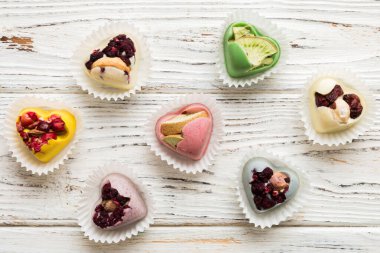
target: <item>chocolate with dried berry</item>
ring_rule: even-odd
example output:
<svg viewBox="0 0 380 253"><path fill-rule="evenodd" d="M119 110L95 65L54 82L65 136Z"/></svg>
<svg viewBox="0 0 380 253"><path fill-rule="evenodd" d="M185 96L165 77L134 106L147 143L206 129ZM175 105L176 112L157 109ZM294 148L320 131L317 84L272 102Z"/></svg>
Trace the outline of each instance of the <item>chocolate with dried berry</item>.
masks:
<svg viewBox="0 0 380 253"><path fill-rule="evenodd" d="M351 127L361 120L366 111L366 101L359 91L352 88L341 80L331 77L324 77L315 81L311 86L309 90L309 109L311 116L311 122L316 132L323 134L343 131Z"/></svg>
<svg viewBox="0 0 380 253"><path fill-rule="evenodd" d="M57 155L69 144L75 135L76 127L76 120L74 115L65 110L45 110L41 108L25 108L20 112L16 122L16 129L20 137L26 146L32 153L35 158L42 162L46 163L53 159Z"/></svg>
<svg viewBox="0 0 380 253"><path fill-rule="evenodd" d="M87 60L84 64L86 68L86 72L91 78L104 85L123 90L128 90L133 87L133 83L131 83L131 76L134 72L133 71L136 66L136 48L134 43L131 38L124 34L119 34L113 38L102 48L95 48Z"/></svg>
<svg viewBox="0 0 380 253"><path fill-rule="evenodd" d="M244 188L246 194L251 207L255 211L259 213L265 212L284 204L292 198L293 198L297 191L299 186L299 178L296 172L290 168L286 167L277 167L268 160L262 157L253 157L244 165L242 177Z"/></svg>
<svg viewBox="0 0 380 253"><path fill-rule="evenodd" d="M100 198L95 206L92 219L95 225L102 229L116 229L122 226L133 224L144 218L147 214L147 208L145 203L139 192L138 188L135 185L128 177L118 173L113 173L106 176L101 183L101 191Z"/></svg>

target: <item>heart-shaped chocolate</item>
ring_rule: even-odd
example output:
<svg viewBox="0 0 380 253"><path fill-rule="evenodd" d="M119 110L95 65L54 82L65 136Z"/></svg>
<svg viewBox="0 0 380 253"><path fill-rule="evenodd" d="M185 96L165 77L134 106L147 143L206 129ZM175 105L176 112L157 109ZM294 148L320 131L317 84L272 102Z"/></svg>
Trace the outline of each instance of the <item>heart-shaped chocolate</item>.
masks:
<svg viewBox="0 0 380 253"><path fill-rule="evenodd" d="M90 77L98 82L111 87L124 90L128 90L132 88L133 84L131 81L132 69L137 68L135 56L136 51L134 43L131 39L124 34L120 34L110 40L106 46L102 50L98 49L94 49L89 58L84 65L86 68L86 72Z"/></svg>
<svg viewBox="0 0 380 253"><path fill-rule="evenodd" d="M163 116L157 121L155 129L156 131L156 136L161 143L170 149L179 154L194 160L200 160L206 152L212 132L213 122L211 113L207 107L202 104L195 103L186 106L174 112L170 112Z"/></svg>
<svg viewBox="0 0 380 253"><path fill-rule="evenodd" d="M366 107L364 97L357 91L344 84L343 81L328 77L323 77L314 82L311 86L309 92L309 107L311 116L311 120L314 128L318 133L332 133L346 130L361 120L361 116L365 113Z"/></svg>
<svg viewBox="0 0 380 253"><path fill-rule="evenodd" d="M247 198L251 207L255 212L260 213L266 212L275 208L276 208L290 200L295 196L300 184L298 175L295 171L283 164L281 166L277 167L264 157L253 157L244 166L242 174L242 180Z"/></svg>
<svg viewBox="0 0 380 253"><path fill-rule="evenodd" d="M281 53L280 47L277 41L265 35L252 25L244 22L237 22L231 24L227 29L224 35L223 43L224 47L224 51L225 63L228 74L232 77L236 78L245 77L261 73L275 66L279 60Z"/></svg>
<svg viewBox="0 0 380 253"><path fill-rule="evenodd" d="M31 150L34 156L40 161L46 163L48 162L61 152L70 142L74 137L76 129L76 120L74 115L65 110L45 110L41 108L25 108L20 113L16 125L16 129L27 147Z"/></svg>
<svg viewBox="0 0 380 253"><path fill-rule="evenodd" d="M134 183L127 177L118 173L113 173L104 178L101 184L101 195L95 208L93 216L93 222L99 227L103 229L115 229L122 226L134 223L144 218L147 214L147 208L144 201Z"/></svg>

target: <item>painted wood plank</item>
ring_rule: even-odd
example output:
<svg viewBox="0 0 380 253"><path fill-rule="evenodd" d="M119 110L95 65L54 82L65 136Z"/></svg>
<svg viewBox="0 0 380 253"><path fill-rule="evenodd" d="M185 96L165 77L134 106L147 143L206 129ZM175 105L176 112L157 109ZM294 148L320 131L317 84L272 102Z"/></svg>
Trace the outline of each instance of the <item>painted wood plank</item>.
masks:
<svg viewBox="0 0 380 253"><path fill-rule="evenodd" d="M7 244L0 244L0 250L7 253L26 252L80 252L84 253L91 252L161 252L165 253L172 252L205 252L209 253L218 252L321 252L329 253L334 252L376 252L380 244L380 229L372 227L350 228L332 228L328 230L318 227L310 227L302 228L294 227L276 228L269 230L260 230L247 227L231 227L227 226L217 227L153 227L142 234L130 240L114 245L99 245L85 239L77 227L0 227L0 237Z"/></svg>

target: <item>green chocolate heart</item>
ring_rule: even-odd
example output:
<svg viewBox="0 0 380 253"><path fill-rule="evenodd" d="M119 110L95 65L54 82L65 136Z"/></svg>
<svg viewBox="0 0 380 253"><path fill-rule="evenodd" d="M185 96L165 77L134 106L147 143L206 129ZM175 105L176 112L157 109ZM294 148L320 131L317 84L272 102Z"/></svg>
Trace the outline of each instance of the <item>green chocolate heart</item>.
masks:
<svg viewBox="0 0 380 253"><path fill-rule="evenodd" d="M225 63L228 74L232 77L236 78L245 77L261 73L275 66L280 58L281 53L281 49L277 41L271 38L264 35L255 27L250 24L243 22L238 22L236 23L232 23L227 29L224 36L223 43L224 47L224 51ZM277 50L277 52L265 59L261 65L257 66L253 66L249 59L245 50L240 44L235 41L233 29L235 27L244 27L249 30L249 34L244 36L249 36L249 35L266 40L274 46ZM269 66L264 64L270 62Z"/></svg>

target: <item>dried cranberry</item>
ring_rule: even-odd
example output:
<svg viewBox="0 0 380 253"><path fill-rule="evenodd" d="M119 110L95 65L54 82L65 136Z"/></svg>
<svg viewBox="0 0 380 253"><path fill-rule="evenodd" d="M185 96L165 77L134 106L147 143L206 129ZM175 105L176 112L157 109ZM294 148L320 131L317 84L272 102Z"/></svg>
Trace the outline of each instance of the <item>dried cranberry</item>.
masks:
<svg viewBox="0 0 380 253"><path fill-rule="evenodd" d="M286 199L286 195L283 193L282 192L278 193L276 196L272 196L272 198L275 202L279 203L283 203Z"/></svg>
<svg viewBox="0 0 380 253"><path fill-rule="evenodd" d="M16 123L16 127L19 134L29 149L35 152L40 152L43 145L47 144L49 139L57 139L57 134L56 132L64 130L64 126L65 124L59 115L51 115L48 120L49 121L40 120L35 112L28 112L20 116L20 121ZM25 127L23 126L22 119L27 126ZM25 132L24 129L29 129L29 132Z"/></svg>
<svg viewBox="0 0 380 253"><path fill-rule="evenodd" d="M20 116L20 120L21 124L23 127L27 127L34 123L38 121L38 117L36 113L32 112L26 112Z"/></svg>
<svg viewBox="0 0 380 253"><path fill-rule="evenodd" d="M126 35L124 34L118 34L120 35L116 36L116 39L121 40L125 40L126 39Z"/></svg>
<svg viewBox="0 0 380 253"><path fill-rule="evenodd" d="M317 107L322 107L320 106L329 107L334 107L334 103L338 97L344 94L343 90L340 85L335 85L334 87L328 94L324 95L317 92L315 94L315 102Z"/></svg>
<svg viewBox="0 0 380 253"><path fill-rule="evenodd" d="M274 186L270 181L274 173L272 169L267 166L263 171L259 172L254 168L252 172L251 191L253 195L253 200L258 210L265 210L270 208L278 204L283 203L286 199L285 193L287 192L289 188L288 186L280 192L280 191L275 190ZM285 182L290 183L290 177L284 178Z"/></svg>
<svg viewBox="0 0 380 253"><path fill-rule="evenodd" d="M19 133L23 131L24 129L24 128L21 123L22 122L17 122L16 125L17 132L19 132Z"/></svg>
<svg viewBox="0 0 380 253"><path fill-rule="evenodd" d="M271 168L267 167L260 173L262 174L259 174L259 178L264 181L268 181L272 176L273 174L273 170Z"/></svg>
<svg viewBox="0 0 380 253"><path fill-rule="evenodd" d="M103 49L104 54L105 54L109 57L114 57L118 56L119 52L117 48L113 46L107 46L107 47Z"/></svg>
<svg viewBox="0 0 380 253"><path fill-rule="evenodd" d="M41 150L42 145L44 144L40 138L36 137L32 137L30 141L30 148L35 152L40 152Z"/></svg>
<svg viewBox="0 0 380 253"><path fill-rule="evenodd" d="M269 183L269 184L266 185L265 189L265 193L271 193L274 189L273 185Z"/></svg>
<svg viewBox="0 0 380 253"><path fill-rule="evenodd" d="M257 208L261 210L261 203L263 199L263 197L258 195L255 195L253 199L255 204Z"/></svg>
<svg viewBox="0 0 380 253"><path fill-rule="evenodd" d="M329 107L330 105L329 101L325 98L325 96L317 92L315 94L315 102L317 107L322 107L320 106Z"/></svg>
<svg viewBox="0 0 380 253"><path fill-rule="evenodd" d="M260 182L253 182L251 185L251 192L256 195L260 195L265 193L265 184Z"/></svg>
<svg viewBox="0 0 380 253"><path fill-rule="evenodd" d="M46 142L51 139L57 139L57 134L53 133L47 133L41 136L41 140L44 142Z"/></svg>
<svg viewBox="0 0 380 253"><path fill-rule="evenodd" d="M106 228L107 227L112 226L121 221L124 215L124 209L129 208L127 204L129 202L130 198L120 195L117 189L111 187L111 183L105 183L102 188L102 204L96 205L95 212L93 216L93 222L98 226L102 228Z"/></svg>
<svg viewBox="0 0 380 253"><path fill-rule="evenodd" d="M51 123L51 128L55 131L60 132L65 130L65 122L60 118L55 118Z"/></svg>
<svg viewBox="0 0 380 253"><path fill-rule="evenodd" d="M119 194L117 190L113 188L111 188L110 193L111 198L116 198Z"/></svg>
<svg viewBox="0 0 380 253"><path fill-rule="evenodd" d="M24 132L21 132L19 133L24 142L28 141L29 140L29 136L28 133Z"/></svg>
<svg viewBox="0 0 380 253"><path fill-rule="evenodd" d="M357 95L353 94L347 94L343 96L343 100L350 106L350 117L354 119L355 119L361 115L363 108L361 104L360 99Z"/></svg>
<svg viewBox="0 0 380 253"><path fill-rule="evenodd" d="M267 209L271 208L276 205L276 202L273 200L267 197L264 197L261 203L261 205L263 209Z"/></svg>
<svg viewBox="0 0 380 253"><path fill-rule="evenodd" d="M129 203L130 198L122 196L123 195L118 195L120 196L116 196L118 197L116 198L118 202L119 202L121 206L124 206L128 201Z"/></svg>
<svg viewBox="0 0 380 253"><path fill-rule="evenodd" d="M96 50L91 54L90 59L89 61L85 63L87 69L91 69L92 64L100 55L100 53L104 54L108 57L119 57L127 66L131 65L130 58L134 56L136 51L133 41L124 34L120 34L109 41L108 45L100 52L101 51Z"/></svg>
<svg viewBox="0 0 380 253"><path fill-rule="evenodd" d="M85 64L86 68L89 70L91 70L93 62L91 61L87 61Z"/></svg>
<svg viewBox="0 0 380 253"><path fill-rule="evenodd" d="M334 103L336 99L340 96L344 94L343 90L340 85L335 85L333 89L329 93L325 95L326 99L330 102L330 104Z"/></svg>
<svg viewBox="0 0 380 253"><path fill-rule="evenodd" d="M120 59L128 66L132 65L131 64L130 59L125 56L122 55L121 57L120 55Z"/></svg>
<svg viewBox="0 0 380 253"><path fill-rule="evenodd" d="M50 130L50 126L48 122L44 121L40 121L37 127L37 129L41 131L48 132Z"/></svg>
<svg viewBox="0 0 380 253"><path fill-rule="evenodd" d="M103 57L104 55L105 54L101 51L99 50L101 49L98 49L94 50L92 54L90 56L90 61L94 62Z"/></svg>

